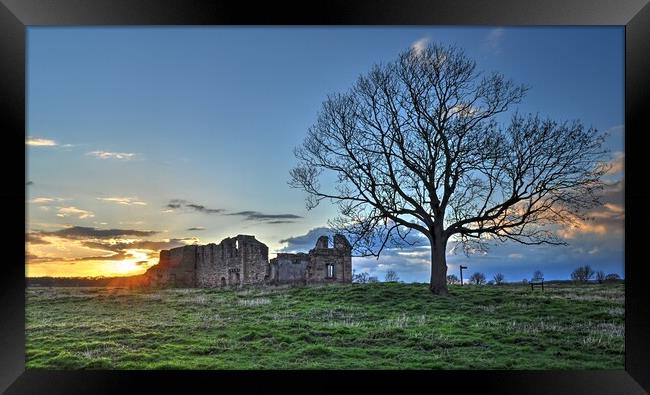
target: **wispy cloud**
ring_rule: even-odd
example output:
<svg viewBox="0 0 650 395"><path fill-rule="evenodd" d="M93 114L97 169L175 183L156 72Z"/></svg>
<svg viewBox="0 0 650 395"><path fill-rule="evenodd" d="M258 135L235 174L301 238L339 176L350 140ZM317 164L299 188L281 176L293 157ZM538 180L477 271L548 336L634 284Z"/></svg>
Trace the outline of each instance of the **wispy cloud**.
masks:
<svg viewBox="0 0 650 395"><path fill-rule="evenodd" d="M430 38L426 37L419 39L413 43L412 42L411 48L417 55L421 54L421 53L427 46L430 42Z"/></svg>
<svg viewBox="0 0 650 395"><path fill-rule="evenodd" d="M609 165L611 166L608 171L606 175L616 175L623 172L624 170L625 155L624 152L614 152L613 155L613 159L610 163Z"/></svg>
<svg viewBox="0 0 650 395"><path fill-rule="evenodd" d="M191 227L186 229L189 231L201 231L207 229L204 227Z"/></svg>
<svg viewBox="0 0 650 395"><path fill-rule="evenodd" d="M92 211L85 210L72 206L67 207L59 207L57 216L60 217L76 216L80 219L94 218L95 216Z"/></svg>
<svg viewBox="0 0 650 395"><path fill-rule="evenodd" d="M127 236L150 236L159 233L158 231L145 231L129 229L100 229L92 227L73 226L54 231L38 231L37 234L43 236L52 236L71 239L90 238L111 238Z"/></svg>
<svg viewBox="0 0 650 395"><path fill-rule="evenodd" d="M485 38L483 42L483 48L497 54L501 53L501 46L505 32L505 28L497 28L491 29Z"/></svg>
<svg viewBox="0 0 650 395"><path fill-rule="evenodd" d="M135 197L109 197L105 198L97 198L97 200L108 202L110 202L122 205L147 205L147 203L139 200Z"/></svg>
<svg viewBox="0 0 650 395"><path fill-rule="evenodd" d="M58 199L45 197L38 197L30 200L29 202L35 204L47 204L55 201L60 199Z"/></svg>
<svg viewBox="0 0 650 395"><path fill-rule="evenodd" d="M275 223L279 223L277 221L287 221L295 219L299 219L303 217L293 214L267 214L255 211L242 211L240 212L230 213L226 215L233 216L241 216L245 217L245 220L254 221L271 221ZM280 222L285 223L287 222Z"/></svg>
<svg viewBox="0 0 650 395"><path fill-rule="evenodd" d="M170 212L167 210L184 209L191 211L195 211L209 214L213 214L220 213L226 210L222 209L208 208L205 206L200 204L192 203L182 199L173 199L167 204L165 212Z"/></svg>
<svg viewBox="0 0 650 395"><path fill-rule="evenodd" d="M35 146L56 146L58 145L56 141L49 139L42 138L29 136L26 140L26 145Z"/></svg>
<svg viewBox="0 0 650 395"><path fill-rule="evenodd" d="M86 155L95 157L101 159L127 160L133 159L137 155L134 153L122 153L118 152L100 151L93 151L86 153Z"/></svg>

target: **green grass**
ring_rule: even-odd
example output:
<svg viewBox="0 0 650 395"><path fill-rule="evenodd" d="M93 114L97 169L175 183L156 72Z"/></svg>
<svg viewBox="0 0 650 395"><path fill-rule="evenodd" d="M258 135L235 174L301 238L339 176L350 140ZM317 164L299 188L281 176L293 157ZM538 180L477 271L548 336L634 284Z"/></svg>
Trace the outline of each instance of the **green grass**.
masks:
<svg viewBox="0 0 650 395"><path fill-rule="evenodd" d="M543 291L519 285L493 286L451 286L449 297L433 297L425 284L379 283L279 288L253 288L234 290L189 289L133 290L122 288L27 288L26 355L28 369L310 369L315 368L360 369L624 369L624 292L622 284L550 285Z"/></svg>

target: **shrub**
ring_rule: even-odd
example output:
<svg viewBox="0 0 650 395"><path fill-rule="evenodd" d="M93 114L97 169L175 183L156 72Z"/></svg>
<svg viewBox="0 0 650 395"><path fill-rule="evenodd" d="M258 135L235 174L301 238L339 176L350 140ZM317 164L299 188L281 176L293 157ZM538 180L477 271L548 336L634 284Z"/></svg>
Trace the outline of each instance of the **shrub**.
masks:
<svg viewBox="0 0 650 395"><path fill-rule="evenodd" d="M605 276L605 281L608 282L615 282L619 280L620 280L620 276L618 274L614 273L610 273Z"/></svg>
<svg viewBox="0 0 650 395"><path fill-rule="evenodd" d="M399 277L396 271L392 270L388 270L385 275L385 277L384 281L387 282L397 282L399 281Z"/></svg>
<svg viewBox="0 0 650 395"><path fill-rule="evenodd" d="M452 274L447 276L447 283L450 284L457 284L460 282L458 277L456 275Z"/></svg>
<svg viewBox="0 0 650 395"><path fill-rule="evenodd" d="M571 277L574 282L580 282L585 283L587 282L593 277L594 273L593 269L588 265L584 265L575 269L571 274Z"/></svg>
<svg viewBox="0 0 650 395"><path fill-rule="evenodd" d="M470 282L476 285L480 285L485 283L486 279L484 274L479 272L476 272L470 276Z"/></svg>

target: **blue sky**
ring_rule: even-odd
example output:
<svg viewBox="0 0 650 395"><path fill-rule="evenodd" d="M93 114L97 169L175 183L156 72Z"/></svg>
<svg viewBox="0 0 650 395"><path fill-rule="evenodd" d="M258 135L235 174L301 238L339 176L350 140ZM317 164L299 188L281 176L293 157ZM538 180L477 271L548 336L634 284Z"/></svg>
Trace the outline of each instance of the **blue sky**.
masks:
<svg viewBox="0 0 650 395"><path fill-rule="evenodd" d="M624 123L624 31L622 27L519 28L501 27L319 28L179 27L91 28L83 27L32 27L28 29L27 86L27 141L28 216L27 231L35 234L28 248L27 275L124 274L143 270L156 262L157 248L118 249L114 243L126 240L132 243L157 242L157 247L213 242L241 233L252 234L270 246L271 253L314 244L317 233L337 211L327 204L307 212L303 193L288 186L289 171L296 163L291 150L301 142L327 94L345 90L375 63L392 61L401 51L428 41L459 45L486 71L497 71L532 88L517 110L564 120L580 119L587 125L612 132L606 146L612 150L612 160L622 164ZM567 278L574 267L587 262L597 269L623 274L623 222L622 201L623 169L607 178L612 185L596 222L567 235L570 246L534 248L511 244L496 246L485 256L449 256L449 271L456 274L460 262L490 276L500 270L512 281L528 278L539 268L550 278ZM354 259L354 269L380 276L391 267L406 281L428 281L427 250L391 251L380 260ZM72 227L86 227L86 238L59 237ZM126 231L110 240L96 236L103 228ZM140 236L129 231L155 233Z"/></svg>

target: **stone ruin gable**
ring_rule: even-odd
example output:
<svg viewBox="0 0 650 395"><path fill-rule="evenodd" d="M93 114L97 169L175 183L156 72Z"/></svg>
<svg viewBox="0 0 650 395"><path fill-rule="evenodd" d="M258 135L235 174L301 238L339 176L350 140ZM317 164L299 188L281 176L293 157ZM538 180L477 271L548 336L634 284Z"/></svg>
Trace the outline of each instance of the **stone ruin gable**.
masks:
<svg viewBox="0 0 650 395"><path fill-rule="evenodd" d="M341 233L334 235L334 244L333 248L329 248L329 238L326 236L321 236L317 241L315 248L309 251L310 261L307 270L306 283L313 283L329 282L352 283L351 246L347 239Z"/></svg>
<svg viewBox="0 0 650 395"><path fill-rule="evenodd" d="M334 238L334 247L329 249L329 240L328 236L322 236L317 240L315 248L306 253L280 253L270 262L271 272L270 279L273 284L292 283L322 283L335 282L348 283L352 282L351 257L351 247L344 235L336 234Z"/></svg>
<svg viewBox="0 0 650 395"><path fill-rule="evenodd" d="M233 238L227 238L216 244L185 246L161 251L159 264L152 267L145 273L146 283L152 286L190 287L208 287L237 286L264 282L269 273L268 256L268 247L251 236L245 235L239 235Z"/></svg>

